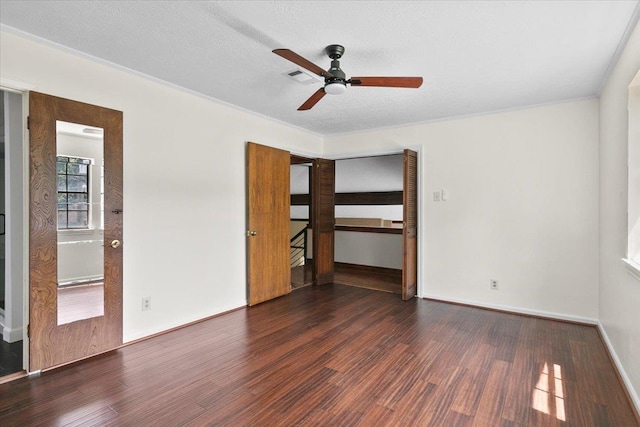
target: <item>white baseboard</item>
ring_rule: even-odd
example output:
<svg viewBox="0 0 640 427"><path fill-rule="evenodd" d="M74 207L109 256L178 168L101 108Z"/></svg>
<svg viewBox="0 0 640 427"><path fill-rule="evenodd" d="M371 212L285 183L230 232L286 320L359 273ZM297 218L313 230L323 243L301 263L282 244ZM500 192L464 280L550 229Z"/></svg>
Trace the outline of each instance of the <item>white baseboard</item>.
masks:
<svg viewBox="0 0 640 427"><path fill-rule="evenodd" d="M452 298L443 298L439 296L426 294L428 295L423 295L423 298L431 299L446 302L456 303L502 311L535 316L540 317L548 318L556 320L561 320L582 323L597 326L599 322L596 318L591 318L564 314L539 310L528 309L519 307L508 306L493 304L471 300Z"/></svg>
<svg viewBox="0 0 640 427"><path fill-rule="evenodd" d="M625 386L629 394L637 412L640 413L640 399L633 386L630 379L626 373L622 364L616 353L614 348L608 336L604 327L601 322L598 322L597 326L610 355L613 360Z"/></svg>
<svg viewBox="0 0 640 427"><path fill-rule="evenodd" d="M228 312L241 308L247 307L247 301L242 302L237 302L218 308L214 313L204 316L205 317L198 316L181 320L182 321L168 323L152 329L147 329L136 332L132 334L125 334L123 337L123 345L127 345L134 342L158 335L189 325L193 323L197 323L201 321L205 321L211 318L226 314Z"/></svg>
<svg viewBox="0 0 640 427"><path fill-rule="evenodd" d="M4 341L11 343L23 340L24 333L24 329L22 327L18 328L13 328L13 329L3 326L2 335Z"/></svg>

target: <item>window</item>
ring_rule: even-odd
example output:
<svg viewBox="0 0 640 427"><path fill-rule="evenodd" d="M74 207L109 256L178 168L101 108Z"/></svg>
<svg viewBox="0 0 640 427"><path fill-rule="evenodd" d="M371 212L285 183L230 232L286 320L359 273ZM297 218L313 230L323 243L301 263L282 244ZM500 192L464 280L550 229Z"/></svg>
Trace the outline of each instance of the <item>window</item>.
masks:
<svg viewBox="0 0 640 427"><path fill-rule="evenodd" d="M90 198L89 167L92 163L92 159L62 156L57 156L57 201L58 229L85 229L89 228L89 218L90 214L89 203Z"/></svg>

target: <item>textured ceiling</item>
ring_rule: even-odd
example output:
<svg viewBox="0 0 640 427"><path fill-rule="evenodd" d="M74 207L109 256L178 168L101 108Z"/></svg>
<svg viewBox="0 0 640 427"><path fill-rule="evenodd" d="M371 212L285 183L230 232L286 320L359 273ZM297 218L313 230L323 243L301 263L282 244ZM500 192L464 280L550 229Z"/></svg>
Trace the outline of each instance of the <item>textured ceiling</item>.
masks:
<svg viewBox="0 0 640 427"><path fill-rule="evenodd" d="M17 29L234 105L324 135L344 133L515 108L597 95L627 28L637 20L638 1L352 1L245 1L227 2L153 1L0 1L0 21L6 30ZM341 96L325 96L311 111L295 111L322 84L303 85L284 75L297 67L270 52L276 48L289 48L327 70L330 62L323 52L324 46L337 43L347 47L340 64L348 76L424 76L424 85L419 89L351 87Z"/></svg>

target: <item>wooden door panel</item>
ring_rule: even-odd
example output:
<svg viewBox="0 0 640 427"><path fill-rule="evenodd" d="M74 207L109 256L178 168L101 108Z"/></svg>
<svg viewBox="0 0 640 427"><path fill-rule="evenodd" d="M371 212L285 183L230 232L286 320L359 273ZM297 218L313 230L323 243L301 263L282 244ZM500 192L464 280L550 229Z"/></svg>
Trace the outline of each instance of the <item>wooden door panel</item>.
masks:
<svg viewBox="0 0 640 427"><path fill-rule="evenodd" d="M29 96L30 178L29 286L30 292L29 323L30 333L30 371L41 370L80 359L116 348L122 343L122 248L104 250L104 315L59 326L57 304L57 245L56 124L57 120L97 127L104 129L104 190L105 194L104 217L104 239L107 243L115 239L122 241L123 216L122 211L122 112L39 93L31 92Z"/></svg>
<svg viewBox="0 0 640 427"><path fill-rule="evenodd" d="M247 237L248 283L249 305L254 305L290 293L291 273L289 253L290 227L290 156L289 152L253 143L247 143L247 174L248 214L247 223L249 232Z"/></svg>
<svg viewBox="0 0 640 427"><path fill-rule="evenodd" d="M335 164L334 160L314 159L312 176L313 242L314 274L314 280L316 285L332 283L334 278L334 248L335 226Z"/></svg>
<svg viewBox="0 0 640 427"><path fill-rule="evenodd" d="M408 300L416 296L417 292L417 153L410 150L404 150L404 163L403 204L403 266L402 289L402 296L403 300Z"/></svg>

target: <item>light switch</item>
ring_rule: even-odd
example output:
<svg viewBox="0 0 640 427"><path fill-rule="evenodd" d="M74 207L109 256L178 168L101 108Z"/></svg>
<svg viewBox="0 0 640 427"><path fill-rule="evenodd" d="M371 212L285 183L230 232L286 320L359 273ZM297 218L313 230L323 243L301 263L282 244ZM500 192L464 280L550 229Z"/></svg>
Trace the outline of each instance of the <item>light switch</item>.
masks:
<svg viewBox="0 0 640 427"><path fill-rule="evenodd" d="M442 189L441 192L441 199L442 201L446 201L447 199L447 191L446 189Z"/></svg>
<svg viewBox="0 0 640 427"><path fill-rule="evenodd" d="M433 192L433 201L435 202L439 202L441 199L441 192L439 191L435 191L437 192Z"/></svg>

